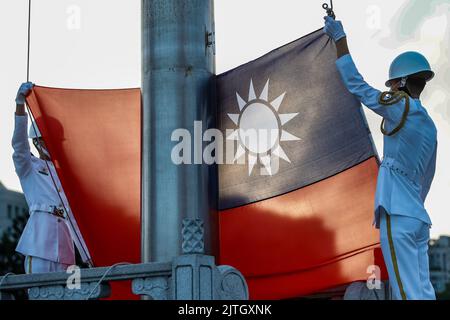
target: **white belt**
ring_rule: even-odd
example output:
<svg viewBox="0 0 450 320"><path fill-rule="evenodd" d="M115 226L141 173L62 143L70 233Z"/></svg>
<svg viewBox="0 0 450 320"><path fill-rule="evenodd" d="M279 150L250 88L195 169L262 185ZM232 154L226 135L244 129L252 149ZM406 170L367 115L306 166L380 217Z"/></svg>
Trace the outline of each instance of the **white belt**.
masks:
<svg viewBox="0 0 450 320"><path fill-rule="evenodd" d="M62 206L51 205L39 204L35 204L30 206L29 211L31 213L35 211L53 212L54 208L59 208Z"/></svg>

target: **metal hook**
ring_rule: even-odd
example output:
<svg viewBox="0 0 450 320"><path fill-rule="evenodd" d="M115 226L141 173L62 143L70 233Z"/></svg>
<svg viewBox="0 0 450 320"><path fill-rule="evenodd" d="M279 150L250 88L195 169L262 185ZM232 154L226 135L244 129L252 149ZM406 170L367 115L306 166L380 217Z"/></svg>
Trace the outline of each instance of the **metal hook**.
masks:
<svg viewBox="0 0 450 320"><path fill-rule="evenodd" d="M332 17L334 20L336 17L333 10L333 2L334 1L330 0L330 7L327 3L323 3L322 7L325 11L326 10L328 16Z"/></svg>

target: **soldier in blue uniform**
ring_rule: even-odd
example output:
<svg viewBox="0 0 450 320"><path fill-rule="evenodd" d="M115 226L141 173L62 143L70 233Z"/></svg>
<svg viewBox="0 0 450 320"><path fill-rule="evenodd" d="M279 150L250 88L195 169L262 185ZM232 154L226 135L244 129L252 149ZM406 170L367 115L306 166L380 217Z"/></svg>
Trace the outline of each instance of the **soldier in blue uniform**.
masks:
<svg viewBox="0 0 450 320"><path fill-rule="evenodd" d="M341 22L325 16L325 31L336 43L338 57L336 64L345 85L350 92L366 106L383 118L381 129L384 135L384 156L379 170L375 200L375 226L380 229L380 238L383 255L388 270L393 299L422 299L435 299L435 293L430 281L428 253L429 230L431 226L431 221L425 208L424 203L434 176L437 150L437 131L433 121L420 101L420 96L426 84L434 75L426 58L417 52L406 52L397 57L391 64L389 78L385 85L390 88L390 92L381 92L367 84L356 68L348 49L346 36Z"/></svg>

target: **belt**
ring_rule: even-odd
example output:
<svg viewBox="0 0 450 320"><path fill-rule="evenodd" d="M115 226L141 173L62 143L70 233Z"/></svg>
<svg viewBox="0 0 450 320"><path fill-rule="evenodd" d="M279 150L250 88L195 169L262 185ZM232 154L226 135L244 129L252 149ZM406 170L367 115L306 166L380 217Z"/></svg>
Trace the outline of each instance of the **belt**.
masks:
<svg viewBox="0 0 450 320"><path fill-rule="evenodd" d="M383 167L388 168L399 174L404 176L415 183L420 185L421 183L421 177L418 173L417 170L412 170L408 168L407 168L397 160L393 158L389 157L384 157L383 162L382 160L381 167Z"/></svg>
<svg viewBox="0 0 450 320"><path fill-rule="evenodd" d="M35 203L29 207L29 211L31 212L35 211L39 211L50 212L54 210L52 209L56 207L55 205L51 205L45 204Z"/></svg>
<svg viewBox="0 0 450 320"><path fill-rule="evenodd" d="M33 212L41 212L50 214L55 216L59 218L66 219L64 212L64 209L63 209L59 207L53 206L49 206L54 208L52 209L54 210L33 210Z"/></svg>

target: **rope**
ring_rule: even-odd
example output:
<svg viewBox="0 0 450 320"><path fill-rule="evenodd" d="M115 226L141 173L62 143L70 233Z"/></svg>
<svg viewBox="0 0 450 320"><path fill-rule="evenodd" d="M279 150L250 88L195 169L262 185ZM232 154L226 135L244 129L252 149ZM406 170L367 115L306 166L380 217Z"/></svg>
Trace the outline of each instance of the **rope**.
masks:
<svg viewBox="0 0 450 320"><path fill-rule="evenodd" d="M334 20L336 17L333 10L333 0L330 0L330 5L329 7L327 3L324 3L322 6L322 7L325 11L326 10L328 16L332 17Z"/></svg>
<svg viewBox="0 0 450 320"><path fill-rule="evenodd" d="M62 198L57 186L53 175L47 160L44 161L49 172L52 180L53 186L54 186L64 210L66 216L74 232L73 232L76 236L79 243L80 243L81 249L86 257L90 259L90 255L86 251L81 240L78 235L70 218L69 219L68 211ZM27 55L27 82L29 82L30 57L31 37L31 0L28 0L29 5L28 18L28 32ZM28 104L26 104L27 111L30 118L32 127L35 134L37 137L37 130L35 125L36 123ZM89 259L87 262L89 267L93 267L93 262ZM38 138L37 140L40 147L42 151L42 146Z"/></svg>
<svg viewBox="0 0 450 320"><path fill-rule="evenodd" d="M405 108L400 122L398 126L394 128L391 132L387 132L384 127L385 121L384 117L381 124L381 131L383 135L390 136L394 135L402 129L406 122L409 112L410 108L410 104L409 97L406 93L401 91L395 92L384 92L380 95L379 99L379 103L388 107L396 104L405 98Z"/></svg>
<svg viewBox="0 0 450 320"><path fill-rule="evenodd" d="M14 273L10 272L9 272L5 274L2 278L0 282L0 290L1 288L1 287L3 284L6 278L11 275L15 275Z"/></svg>
<svg viewBox="0 0 450 320"><path fill-rule="evenodd" d="M109 267L105 272L100 279L96 284L87 297L86 300L89 300L92 295L99 286L103 281L107 274L114 268L121 265L129 265L132 263L126 262L119 262Z"/></svg>
<svg viewBox="0 0 450 320"><path fill-rule="evenodd" d="M27 82L29 82L29 77L30 71L29 73L30 67L30 50L31 44L30 46L31 32L31 0L28 0L28 33L27 52Z"/></svg>

